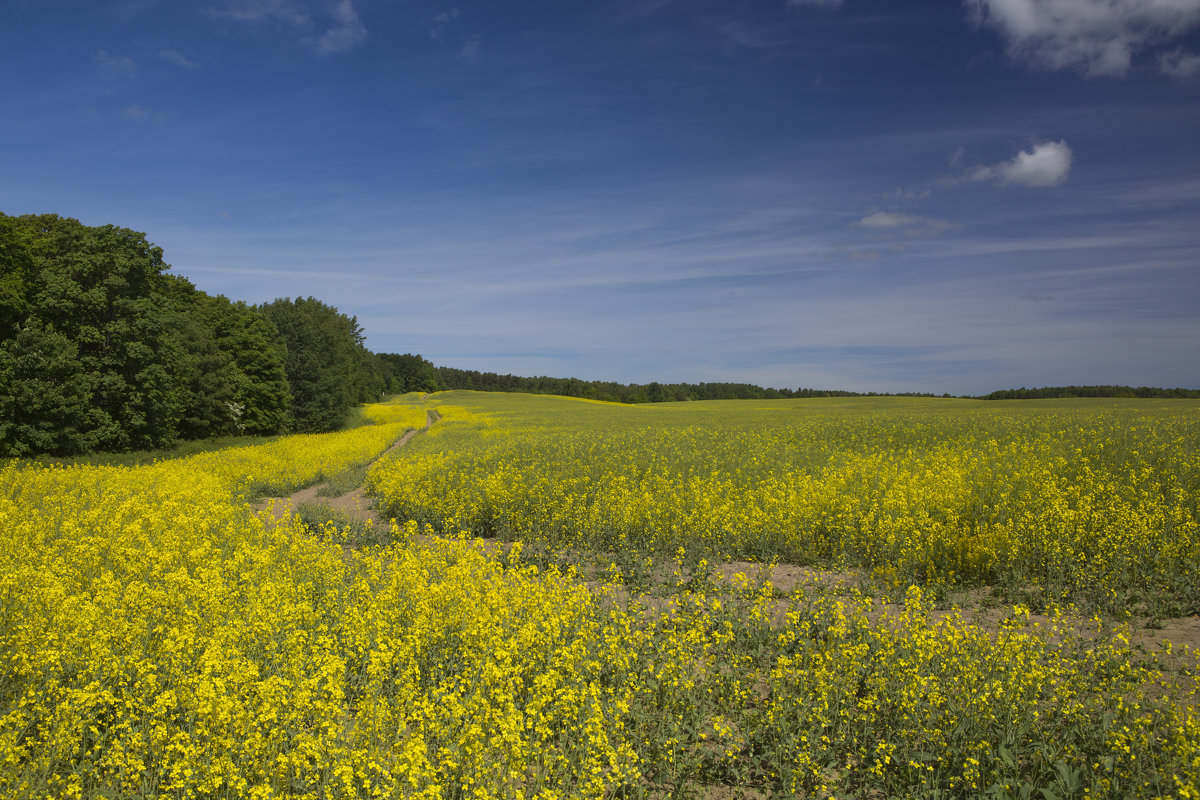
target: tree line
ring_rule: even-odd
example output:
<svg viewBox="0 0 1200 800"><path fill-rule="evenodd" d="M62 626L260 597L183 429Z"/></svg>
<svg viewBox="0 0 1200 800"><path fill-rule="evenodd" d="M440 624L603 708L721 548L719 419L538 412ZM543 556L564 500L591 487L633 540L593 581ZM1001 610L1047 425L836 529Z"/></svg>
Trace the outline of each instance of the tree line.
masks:
<svg viewBox="0 0 1200 800"><path fill-rule="evenodd" d="M357 320L314 298L278 299L258 306L206 294L182 276L169 273L162 249L150 243L145 234L112 225L91 227L55 214L10 216L0 213L0 458L164 448L183 440L230 436L329 431L343 426L353 406L396 393L458 389L549 394L625 403L646 403L697 400L884 396L839 390L778 389L731 382L626 384L570 378L526 377L437 366L417 354L371 353ZM1200 398L1200 390L1113 386L1069 386L997 391L979 399L1030 399L1064 397ZM900 393L904 396L933 397L930 393Z"/></svg>
<svg viewBox="0 0 1200 800"><path fill-rule="evenodd" d="M1200 398L1200 390L1178 388L1136 387L1113 385L1089 385L1087 386L1072 386L1010 389L997 391L985 395L979 399L991 400L1014 399L1054 399L1077 398L1152 398L1172 399Z"/></svg>
<svg viewBox="0 0 1200 800"><path fill-rule="evenodd" d="M558 395L623 403L644 403L734 399L777 399L823 397L861 397L886 396L875 392L861 393L842 390L827 390L800 388L795 390L767 388L751 384L726 382L622 384L608 381L585 381L577 378L527 377L437 366L436 373L440 388ZM934 397L927 393L903 393L897 396Z"/></svg>
<svg viewBox="0 0 1200 800"><path fill-rule="evenodd" d="M184 277L168 273L162 249L147 241L145 234L112 225L93 227L54 214L14 216L0 214L0 456L72 455L90 452L164 448L186 439L333 430L342 426L352 406L393 393L436 389L433 365L419 356L370 353L357 320L314 298L279 299L257 306L202 292Z"/></svg>

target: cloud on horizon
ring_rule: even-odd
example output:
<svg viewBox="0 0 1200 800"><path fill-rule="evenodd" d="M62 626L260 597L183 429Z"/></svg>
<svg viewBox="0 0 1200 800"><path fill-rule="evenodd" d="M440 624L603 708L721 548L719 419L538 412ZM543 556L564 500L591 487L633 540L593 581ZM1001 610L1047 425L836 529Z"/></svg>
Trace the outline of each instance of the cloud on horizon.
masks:
<svg viewBox="0 0 1200 800"><path fill-rule="evenodd" d="M1123 77L1130 68L1134 55L1178 37L1200 24L1200 4L1190 0L996 0L964 0L974 22L997 30L1005 38L1011 58L1048 70L1075 69L1089 76ZM1160 61L1160 69L1170 74L1168 65Z"/></svg>

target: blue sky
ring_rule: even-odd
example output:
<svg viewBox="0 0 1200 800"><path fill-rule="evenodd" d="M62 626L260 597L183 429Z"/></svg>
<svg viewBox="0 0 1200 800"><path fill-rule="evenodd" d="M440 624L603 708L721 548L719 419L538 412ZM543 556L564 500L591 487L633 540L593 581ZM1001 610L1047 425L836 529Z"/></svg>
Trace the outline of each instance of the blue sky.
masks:
<svg viewBox="0 0 1200 800"><path fill-rule="evenodd" d="M145 231L174 267L207 292L255 302L310 294L358 318L374 351L421 353L438 364L473 369L623 381L743 381L775 386L971 394L1018 386L1109 383L1200 388L1200 0L608 0L597 2L370 0L128 0L124 2L9 0L0 34L0 62L6 75L0 126L0 212L53 213Z"/></svg>

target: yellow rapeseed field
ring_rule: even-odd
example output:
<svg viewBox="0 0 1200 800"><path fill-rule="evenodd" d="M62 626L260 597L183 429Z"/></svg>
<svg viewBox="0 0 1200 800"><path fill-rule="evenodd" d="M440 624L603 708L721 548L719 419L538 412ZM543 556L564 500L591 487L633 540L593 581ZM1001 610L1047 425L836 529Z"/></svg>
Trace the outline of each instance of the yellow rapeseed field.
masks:
<svg viewBox="0 0 1200 800"><path fill-rule="evenodd" d="M455 392L435 396L456 410L404 458L377 466L369 484L395 516L431 524L437 529L606 551L636 550L670 555L680 546L695 554L869 569L896 585L980 583L1024 590L1038 604L1069 599L1110 611L1143 605L1174 615L1200 613L1200 405L1193 401L983 401L893 398L679 403L632 407L541 397Z"/></svg>
<svg viewBox="0 0 1200 800"><path fill-rule="evenodd" d="M410 520L391 524L390 544L353 550L336 543L338 532L253 513L245 498L306 483L374 457L434 407L442 421L374 468L373 486L398 505L407 463L435 469L464 500L455 520L500 519L490 494L471 501L456 470L480 454L515 447L504 466L520 479L526 439L596 424L592 438L562 435L562 451L589 457L593 443L651 434L658 410L640 409L620 424L573 414L625 412L597 404L511 398L486 409L477 395L407 400L412 417L342 433L307 436L138 467L48 467L14 461L0 467L0 524L8 538L0 564L0 796L18 798L563 798L723 796L788 797L1200 797L1200 718L1195 709L1196 655L1139 649L1124 630L1064 607L1041 616L1017 604L992 628L936 611L927 593L913 585L899 607L847 590L803 589L781 598L762 575L719 580L706 560L677 549L659 562L665 574L649 597L627 588L615 563L608 581L590 581L535 565L520 544L504 549ZM625 479L649 493L655 477L688 457L698 481L727 454L692 415L686 426L661 431L662 454ZM527 515L560 503L584 513L582 483L564 484L568 460L562 455L538 484L535 469L525 478ZM789 428L742 460L747 475L767 476L774 450L818 445ZM814 482L843 463L833 446L803 461ZM720 405L708 421L773 414L769 409ZM1191 429L1169 411L1145 424L1186 438ZM721 527L696 547L716 554L738 533ZM545 533L584 545L607 541L561 525ZM937 451L934 431L921 432L918 416L896 425ZM1112 432L1118 425L1079 413L1074 422ZM661 548L683 537L678 526L649 543ZM586 465L594 477L627 461ZM1183 493L1195 475L1179 469L1174 479ZM649 529L628 527L627 540L641 544ZM1031 417L1022 424L1041 432L1047 423ZM864 431L850 413L845 431ZM415 497L432 490L413 480Z"/></svg>

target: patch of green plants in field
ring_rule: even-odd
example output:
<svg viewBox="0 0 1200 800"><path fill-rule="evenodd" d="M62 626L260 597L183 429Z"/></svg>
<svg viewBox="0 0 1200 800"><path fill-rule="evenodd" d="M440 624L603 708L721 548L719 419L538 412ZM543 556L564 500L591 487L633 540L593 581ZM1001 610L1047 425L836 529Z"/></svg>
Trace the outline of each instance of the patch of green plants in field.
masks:
<svg viewBox="0 0 1200 800"><path fill-rule="evenodd" d="M319 502L300 503L295 512L299 517L302 523L313 535L340 545L356 548L389 545L392 541L389 526L376 524L371 521L362 519Z"/></svg>
<svg viewBox="0 0 1200 800"><path fill-rule="evenodd" d="M271 436L236 436L201 439L183 442L168 448L149 450L113 453L98 453L69 457L40 456L30 461L46 465L127 466L138 466L150 464L156 461L185 458L202 453L211 453L233 448L258 446L271 443L283 438L282 434Z"/></svg>
<svg viewBox="0 0 1200 800"><path fill-rule="evenodd" d="M338 473L328 478L324 485L318 491L318 497L335 498L340 497L362 486L369 464L360 464Z"/></svg>

